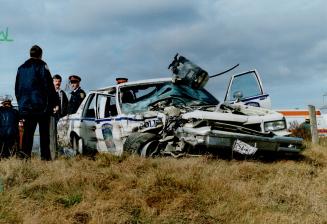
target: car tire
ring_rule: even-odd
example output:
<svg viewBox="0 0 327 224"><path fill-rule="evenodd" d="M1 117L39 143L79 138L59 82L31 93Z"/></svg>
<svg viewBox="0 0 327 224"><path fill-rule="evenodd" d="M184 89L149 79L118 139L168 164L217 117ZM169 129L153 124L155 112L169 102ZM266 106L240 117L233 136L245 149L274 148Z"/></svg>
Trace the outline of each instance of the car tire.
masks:
<svg viewBox="0 0 327 224"><path fill-rule="evenodd" d="M149 143L158 139L156 135L151 133L133 133L129 135L126 140L123 147L124 151L129 152L133 154L141 155L141 152L142 154L146 155L146 153L145 152L142 153L143 148L145 146Z"/></svg>
<svg viewBox="0 0 327 224"><path fill-rule="evenodd" d="M158 146L159 142L156 137L155 139L151 140L147 143L141 148L140 153L141 157L153 157L157 155L158 153Z"/></svg>
<svg viewBox="0 0 327 224"><path fill-rule="evenodd" d="M84 148L83 139L78 137L79 136L76 136L72 137L72 146L75 153L75 154L79 154L83 155L84 153Z"/></svg>

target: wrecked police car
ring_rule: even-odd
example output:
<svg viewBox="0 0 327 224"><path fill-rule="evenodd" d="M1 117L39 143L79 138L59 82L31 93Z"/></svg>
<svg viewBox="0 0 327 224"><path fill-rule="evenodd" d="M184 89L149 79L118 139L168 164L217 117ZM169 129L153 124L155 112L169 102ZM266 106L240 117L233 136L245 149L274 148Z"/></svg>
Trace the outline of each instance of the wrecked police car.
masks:
<svg viewBox="0 0 327 224"><path fill-rule="evenodd" d="M190 62L183 57L172 70L174 74L172 78L156 79L124 83L92 91L87 96L75 114L69 115L61 119L58 124L58 132L61 145L71 145L76 152L81 154L93 152L109 152L119 156L125 151L145 156L169 155L177 157L187 154L201 154L207 151L217 151L225 149L232 150L242 154L253 154L259 151L267 151L299 153L302 149L302 139L288 136L284 116L269 109L247 105L239 99L242 94L236 94L236 100L232 103L227 101L221 103L203 87L208 80L208 76L204 70L194 70L195 65L183 66ZM184 69L191 72L180 72Z"/></svg>

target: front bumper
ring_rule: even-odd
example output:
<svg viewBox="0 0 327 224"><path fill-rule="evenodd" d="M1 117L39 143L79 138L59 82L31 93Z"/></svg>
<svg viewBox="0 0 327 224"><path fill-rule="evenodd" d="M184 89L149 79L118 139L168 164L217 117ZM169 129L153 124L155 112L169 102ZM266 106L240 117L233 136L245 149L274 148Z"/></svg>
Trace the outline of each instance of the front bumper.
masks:
<svg viewBox="0 0 327 224"><path fill-rule="evenodd" d="M176 133L178 137L194 147L200 146L204 146L208 148L212 148L216 149L223 148L232 148L235 140L240 140L257 148L261 151L274 151L298 153L304 149L303 144L303 139L294 137L278 136L274 136L270 137L254 135L232 132L216 130L211 130L210 127L192 128L184 127L178 129Z"/></svg>

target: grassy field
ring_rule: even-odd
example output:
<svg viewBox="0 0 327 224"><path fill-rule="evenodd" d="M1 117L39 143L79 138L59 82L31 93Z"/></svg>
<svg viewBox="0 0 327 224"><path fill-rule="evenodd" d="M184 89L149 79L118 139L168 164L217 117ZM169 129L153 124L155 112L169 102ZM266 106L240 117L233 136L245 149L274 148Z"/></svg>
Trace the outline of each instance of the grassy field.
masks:
<svg viewBox="0 0 327 224"><path fill-rule="evenodd" d="M14 159L0 161L0 176L4 185L4 190L0 195L0 223L327 223L327 147L317 146L306 150L301 157L293 158L277 158L271 161L259 160L230 160L215 158L208 156L178 159L168 158L145 159L134 156L124 156L120 158L108 155L100 155L93 159L81 157L66 159L62 158L51 162L44 162L36 159L26 162Z"/></svg>

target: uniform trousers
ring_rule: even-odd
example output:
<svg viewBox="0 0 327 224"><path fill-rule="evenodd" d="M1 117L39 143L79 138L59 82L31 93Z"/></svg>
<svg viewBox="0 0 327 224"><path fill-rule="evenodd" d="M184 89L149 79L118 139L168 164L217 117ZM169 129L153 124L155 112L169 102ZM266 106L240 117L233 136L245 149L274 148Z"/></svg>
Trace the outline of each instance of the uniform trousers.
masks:
<svg viewBox="0 0 327 224"><path fill-rule="evenodd" d="M37 124L39 125L40 143L41 159L44 160L51 160L50 145L49 147L50 141L49 133L50 123L50 115L44 114L45 115L33 116L29 116L25 118L24 119L24 129L22 145L22 154L21 156L25 158L30 158L31 156L35 131Z"/></svg>

